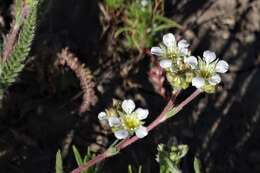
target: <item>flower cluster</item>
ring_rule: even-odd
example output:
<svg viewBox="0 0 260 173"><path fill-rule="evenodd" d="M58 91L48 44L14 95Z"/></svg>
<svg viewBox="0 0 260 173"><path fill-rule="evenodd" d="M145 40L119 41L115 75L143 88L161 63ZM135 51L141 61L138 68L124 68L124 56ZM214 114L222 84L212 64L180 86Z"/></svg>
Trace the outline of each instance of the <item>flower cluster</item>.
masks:
<svg viewBox="0 0 260 173"><path fill-rule="evenodd" d="M142 138L146 136L148 132L147 128L143 126L144 122L142 120L146 119L149 113L150 112L146 109L140 108L135 109L135 103L130 99L126 100L125 100L121 103L117 102L119 101L114 101L113 105L111 108L107 109L103 112L99 113L98 117L100 121L107 121L117 139L124 139L134 134L135 133L138 138Z"/></svg>
<svg viewBox="0 0 260 173"><path fill-rule="evenodd" d="M188 49L189 45L186 40L181 40L177 42L174 35L170 33L163 36L163 44L160 45L160 47L152 47L150 52L160 58L160 65L166 72L166 76L169 82L173 88L182 89L186 89L192 82L192 85L199 89L208 93L212 93L215 92L216 85L220 83L221 81L220 75L217 73L227 73L229 66L226 61L217 59L215 53L208 50L203 52L203 58L197 57L191 55Z"/></svg>

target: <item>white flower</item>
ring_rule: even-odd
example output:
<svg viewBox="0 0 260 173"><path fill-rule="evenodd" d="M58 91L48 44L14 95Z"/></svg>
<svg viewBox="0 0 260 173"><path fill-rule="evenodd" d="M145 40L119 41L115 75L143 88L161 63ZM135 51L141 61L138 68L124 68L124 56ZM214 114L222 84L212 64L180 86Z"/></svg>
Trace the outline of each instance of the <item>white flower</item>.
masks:
<svg viewBox="0 0 260 173"><path fill-rule="evenodd" d="M188 42L185 40L183 39L178 42L178 47L181 48L188 48L189 46Z"/></svg>
<svg viewBox="0 0 260 173"><path fill-rule="evenodd" d="M128 131L126 130L117 130L119 131L115 131L114 134L117 139L124 139L128 137L129 135Z"/></svg>
<svg viewBox="0 0 260 173"><path fill-rule="evenodd" d="M142 120L146 119L148 116L149 112L147 109L139 108L137 108L134 112L135 106L134 102L130 99L127 100L124 100L121 105L123 110L126 114L125 115L120 117L121 119L121 124L123 129L128 131L131 135L132 132L135 132L137 136L137 137L142 138L148 134L147 128L141 125L143 124Z"/></svg>
<svg viewBox="0 0 260 173"><path fill-rule="evenodd" d="M218 60L215 53L208 50L203 52L203 59L200 58L198 59L192 56L187 58L185 61L185 63L189 64L193 70L194 68L197 76L192 79L192 85L196 87L197 88L202 88L205 84L209 84L214 86L220 83L221 81L220 75L216 73L226 73L228 70L229 66L227 62L223 60Z"/></svg>
<svg viewBox="0 0 260 173"><path fill-rule="evenodd" d="M138 107L135 111L135 104L133 100L129 99L122 101L121 107L122 109L118 108L112 109L106 113L104 112L100 112L98 116L98 117L100 121L105 120L107 120L108 123L114 133L115 137L119 139L124 139L131 135L135 133L138 138L142 138L146 136L148 132L147 128L143 126L144 122L142 120L146 119L148 116L149 112L147 109L139 108ZM114 115L114 114L118 114L119 115Z"/></svg>
<svg viewBox="0 0 260 173"><path fill-rule="evenodd" d="M147 109L139 108L138 109L137 108L135 112L139 120L141 120L146 119L149 113L149 111Z"/></svg>
<svg viewBox="0 0 260 173"><path fill-rule="evenodd" d="M211 85L215 85L221 82L221 80L220 75L216 74L212 76L208 79L208 81Z"/></svg>
<svg viewBox="0 0 260 173"><path fill-rule="evenodd" d="M135 108L135 102L134 104L133 100L129 99L128 100L124 100L122 103L122 106L121 106L124 111L129 114L133 113L132 112Z"/></svg>
<svg viewBox="0 0 260 173"><path fill-rule="evenodd" d="M204 51L203 54L203 58L206 63L209 64L215 60L216 58L216 54L215 53L208 50L206 51Z"/></svg>
<svg viewBox="0 0 260 173"><path fill-rule="evenodd" d="M161 56L163 54L163 50L159 47L152 47L151 49L151 53L157 56Z"/></svg>
<svg viewBox="0 0 260 173"><path fill-rule="evenodd" d="M162 61L161 59L159 63L161 67L167 69L165 68L170 68L172 65L172 61L169 59L163 59Z"/></svg>
<svg viewBox="0 0 260 173"><path fill-rule="evenodd" d="M197 88L201 88L203 85L204 87L205 81L203 78L199 77L194 77L192 80L192 85L196 87Z"/></svg>
<svg viewBox="0 0 260 173"><path fill-rule="evenodd" d="M147 136L148 132L147 128L143 126L141 126L135 130L135 133L138 138L142 138L146 136Z"/></svg>
<svg viewBox="0 0 260 173"><path fill-rule="evenodd" d="M198 65L198 63L197 58L193 56L190 56L184 59L184 63L189 64L190 65L192 69L196 69Z"/></svg>
<svg viewBox="0 0 260 173"><path fill-rule="evenodd" d="M98 118L100 121L108 119L107 118L107 114L105 112L101 112L98 114Z"/></svg>
<svg viewBox="0 0 260 173"><path fill-rule="evenodd" d="M163 42L165 46L169 49L171 49L176 45L176 41L175 36L171 33L167 33L169 34L165 34L163 37Z"/></svg>
<svg viewBox="0 0 260 173"><path fill-rule="evenodd" d="M183 39L184 40L180 40L178 43L178 47L181 53L185 55L189 54L188 53L188 49L189 45L187 41Z"/></svg>
<svg viewBox="0 0 260 173"><path fill-rule="evenodd" d="M178 42L176 41L175 37L172 33L168 33L163 36L163 46L161 47L152 47L151 49L151 53L157 56L158 56L169 59L173 59L180 56L184 56L188 55L189 51L188 50L189 45L187 41L183 39Z"/></svg>
<svg viewBox="0 0 260 173"><path fill-rule="evenodd" d="M216 69L215 67L216 72L221 73L226 73L228 71L229 67L228 63L226 61L222 60L218 61L218 63L216 65Z"/></svg>
<svg viewBox="0 0 260 173"><path fill-rule="evenodd" d="M110 127L116 127L121 125L121 122L119 118L115 116L112 116L108 118L108 122Z"/></svg>

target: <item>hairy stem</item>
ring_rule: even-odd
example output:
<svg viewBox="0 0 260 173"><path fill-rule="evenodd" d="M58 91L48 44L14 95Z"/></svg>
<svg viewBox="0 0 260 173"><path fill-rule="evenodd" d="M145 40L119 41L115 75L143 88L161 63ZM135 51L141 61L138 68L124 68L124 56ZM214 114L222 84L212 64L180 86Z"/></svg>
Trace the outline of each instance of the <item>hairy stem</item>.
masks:
<svg viewBox="0 0 260 173"><path fill-rule="evenodd" d="M3 62L7 60L7 59L10 55L14 47L15 43L17 39L18 34L23 23L28 14L28 8L29 7L25 6L22 8L21 15L20 13L19 17L21 21L14 21L13 28L12 26L11 30L7 36L7 39L6 37L3 50L2 59L3 57ZM16 20L18 20L17 18Z"/></svg>

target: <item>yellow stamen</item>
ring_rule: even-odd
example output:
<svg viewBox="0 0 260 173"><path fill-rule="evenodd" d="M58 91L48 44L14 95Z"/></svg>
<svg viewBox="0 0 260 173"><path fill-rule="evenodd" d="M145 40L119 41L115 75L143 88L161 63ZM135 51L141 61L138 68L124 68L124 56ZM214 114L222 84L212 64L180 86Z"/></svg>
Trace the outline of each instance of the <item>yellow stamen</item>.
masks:
<svg viewBox="0 0 260 173"><path fill-rule="evenodd" d="M135 116L127 115L123 117L122 122L123 126L127 129L129 130L133 130L140 126L140 122L141 124L140 120Z"/></svg>

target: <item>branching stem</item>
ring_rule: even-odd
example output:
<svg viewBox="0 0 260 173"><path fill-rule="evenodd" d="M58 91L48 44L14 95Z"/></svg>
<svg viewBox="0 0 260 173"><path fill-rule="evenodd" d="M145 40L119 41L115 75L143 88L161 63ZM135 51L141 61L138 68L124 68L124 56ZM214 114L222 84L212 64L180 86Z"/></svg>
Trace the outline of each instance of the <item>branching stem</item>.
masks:
<svg viewBox="0 0 260 173"><path fill-rule="evenodd" d="M176 105L175 109L173 104L180 91L178 91L174 94L174 98L169 100L167 104L159 116L147 127L148 129L148 131L150 131L166 120L177 114L180 111L189 103L201 93L201 91L200 90L196 90L188 97L177 106ZM109 150L109 149L103 153L98 155L94 158L90 160L83 165L82 165L75 169L71 172L69 173L79 173L86 170L90 167L112 155L107 154ZM120 151L140 139L136 136L132 136L134 137L128 138L118 143L115 147L118 150L116 151ZM169 111L173 109L174 107L174 110L172 114L167 116L166 115Z"/></svg>

